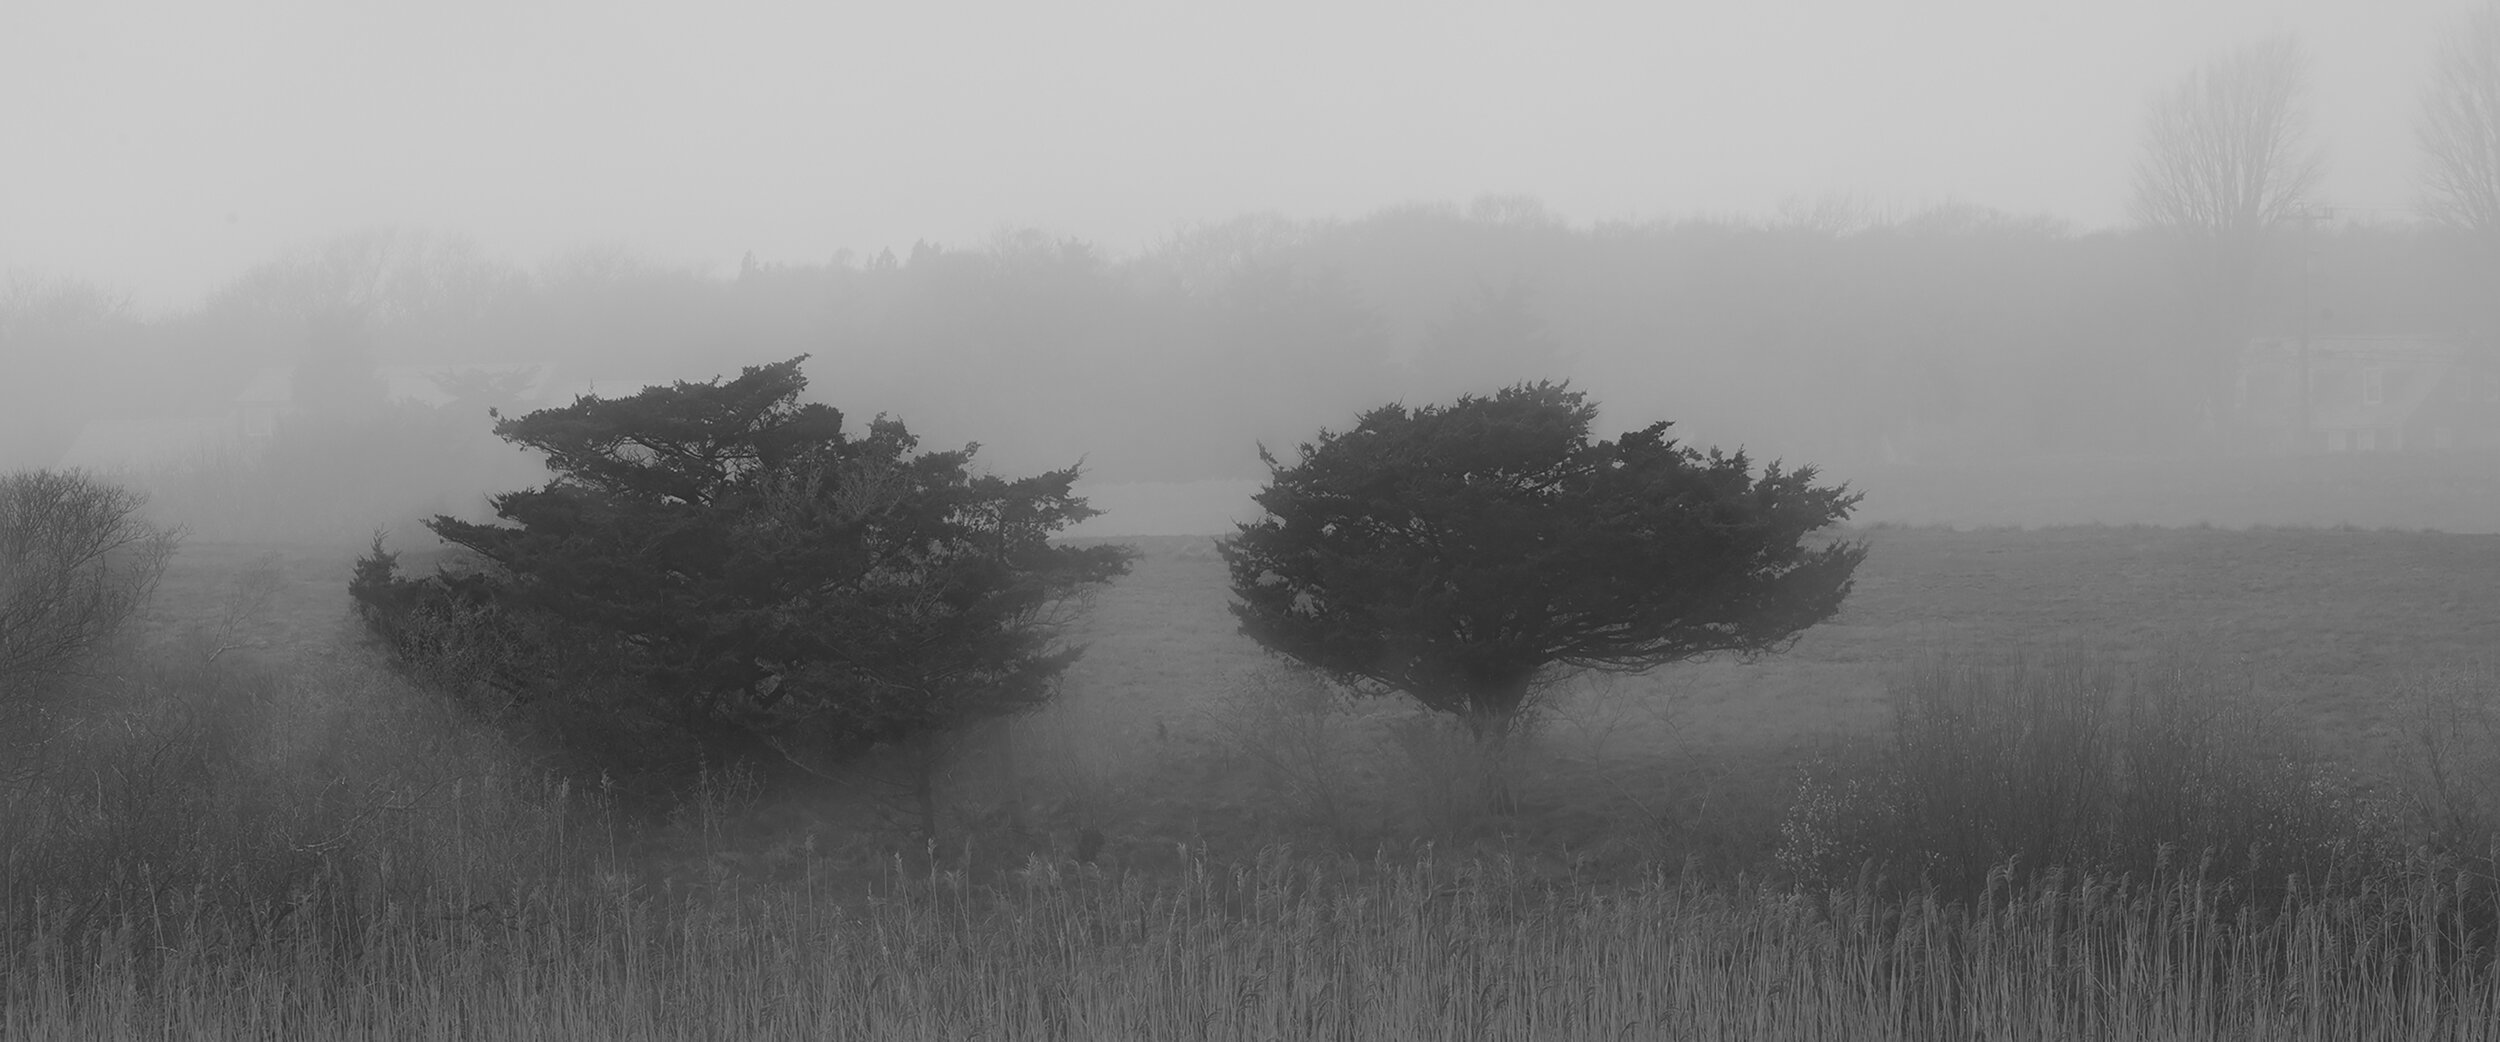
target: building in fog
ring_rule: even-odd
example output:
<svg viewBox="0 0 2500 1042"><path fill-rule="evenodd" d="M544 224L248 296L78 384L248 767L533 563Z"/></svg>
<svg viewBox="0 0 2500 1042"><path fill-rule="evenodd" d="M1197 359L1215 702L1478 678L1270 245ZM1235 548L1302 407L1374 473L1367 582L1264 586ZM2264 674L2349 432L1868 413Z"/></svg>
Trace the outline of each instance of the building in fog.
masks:
<svg viewBox="0 0 2500 1042"><path fill-rule="evenodd" d="M2236 373L2235 410L2239 446L2258 452L2386 452L2500 449L2500 367L2478 358L2455 341L2417 336L2323 336L2308 338L2259 338L2244 346Z"/></svg>
<svg viewBox="0 0 2500 1042"><path fill-rule="evenodd" d="M122 473L253 458L264 451L291 419L324 412L355 415L376 405L475 410L481 430L489 423L484 414L488 405L518 412L568 402L571 395L550 363L491 363L450 366L380 366L353 375L354 394L342 393L337 373L322 373L291 364L256 369L230 397L177 414L91 417L82 424L54 465L108 473Z"/></svg>
<svg viewBox="0 0 2500 1042"><path fill-rule="evenodd" d="M433 409L470 408L482 415L487 406L523 411L563 402L556 389L556 366L540 363L488 363L452 366L402 365L373 367L360 390L386 404L420 406ZM267 442L288 417L356 403L331 400L339 393L323 384L339 382L308 379L303 366L266 366L231 400L230 413L233 428L246 448Z"/></svg>

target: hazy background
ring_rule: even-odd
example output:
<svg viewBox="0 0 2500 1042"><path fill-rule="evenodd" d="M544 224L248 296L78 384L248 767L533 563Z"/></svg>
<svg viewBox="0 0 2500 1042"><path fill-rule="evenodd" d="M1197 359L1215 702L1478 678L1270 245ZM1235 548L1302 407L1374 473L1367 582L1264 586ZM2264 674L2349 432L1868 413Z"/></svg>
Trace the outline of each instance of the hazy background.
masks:
<svg viewBox="0 0 2500 1042"><path fill-rule="evenodd" d="M935 446L980 441L988 465L1017 473L1085 461L1103 532L1214 532L1247 506L1262 443L1282 450L1385 400L1437 401L1527 378L1569 378L1604 402L1607 432L1671 417L1688 440L1820 465L1872 493L1862 518L1987 523L2108 520L2500 526L2494 454L2296 464L2238 459L2197 366L2216 349L2180 253L2125 219L2147 100L2220 52L2281 32L2305 45L2328 223L2270 242L2246 305L2253 335L2411 336L2484 343L2500 288L2414 213L2418 98L2453 2L1588 5L1126 5L466 3L180 5L11 1L0 16L0 467L82 465L136 480L203 538L340 538L437 510L465 512L538 472L486 434L485 408L527 408L809 353L813 393L858 417L896 412ZM409 393L426 374L482 365L527 367L502 385Z"/></svg>
<svg viewBox="0 0 2500 1042"><path fill-rule="evenodd" d="M1293 217L1356 216L1383 205L1523 192L1582 222L1770 211L1838 192L1894 206L1953 200L2102 227L2120 221L2143 100L2213 51L2285 27L2314 50L2318 132L2334 151L2323 200L2346 207L2408 206L2413 102L2439 20L2459 5L2425 0L1575 4L1331 3L1187 4L463 2L145 3L13 0L0 7L0 116L10 160L0 167L0 263L95 278L153 308L180 306L278 251L349 229L382 224L470 234L489 254L524 265L587 243L620 243L657 258L727 268L751 250L764 261L805 262L928 240L960 244L1007 225L1078 236L1114 253L1140 249L1187 223L1270 209Z"/></svg>

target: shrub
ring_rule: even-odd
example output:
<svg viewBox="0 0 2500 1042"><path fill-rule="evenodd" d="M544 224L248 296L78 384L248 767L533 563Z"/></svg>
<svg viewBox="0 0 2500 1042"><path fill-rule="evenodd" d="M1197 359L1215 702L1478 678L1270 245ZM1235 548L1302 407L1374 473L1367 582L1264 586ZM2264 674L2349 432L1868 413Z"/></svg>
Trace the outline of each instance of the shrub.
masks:
<svg viewBox="0 0 2500 1042"><path fill-rule="evenodd" d="M110 677L82 678L52 722L49 769L0 795L0 949L49 932L99 959L162 946L240 950L268 941L285 926L290 949L315 960L355 956L364 949L357 923L385 909L421 907L429 920L536 891L569 891L593 876L610 844L592 792L569 795L483 730L448 717L387 676L357 666L273 666L242 655L206 662L191 649L168 643L127 654ZM115 924L150 923L143 934L116 939Z"/></svg>
<svg viewBox="0 0 2500 1042"><path fill-rule="evenodd" d="M2500 672L2485 666L2417 670L2399 684L2404 705L2413 712L2411 734L2417 755L2406 758L2405 782L2413 794L2425 840L2436 850L2489 865L2500 853Z"/></svg>
<svg viewBox="0 0 2500 1042"><path fill-rule="evenodd" d="M2214 670L2182 653L2132 665L2071 650L2044 656L1959 657L1930 653L1912 663L1893 686L1894 721L1889 743L1836 749L1807 770L1781 833L1780 863L1796 875L1831 886L1870 868L1899 885L1932 885L1949 894L1974 895L2005 871L2026 878L2051 869L2149 878L2158 871L2191 871L2237 884L2242 895L2268 901L2289 886L2318 887L2348 883L2402 862L2403 847L2392 812L2346 772L2311 755Z"/></svg>
<svg viewBox="0 0 2500 1042"><path fill-rule="evenodd" d="M46 682L76 668L97 646L111 637L150 597L177 543L173 532L153 525L141 515L142 496L79 472L41 470L0 476L0 712L19 707Z"/></svg>

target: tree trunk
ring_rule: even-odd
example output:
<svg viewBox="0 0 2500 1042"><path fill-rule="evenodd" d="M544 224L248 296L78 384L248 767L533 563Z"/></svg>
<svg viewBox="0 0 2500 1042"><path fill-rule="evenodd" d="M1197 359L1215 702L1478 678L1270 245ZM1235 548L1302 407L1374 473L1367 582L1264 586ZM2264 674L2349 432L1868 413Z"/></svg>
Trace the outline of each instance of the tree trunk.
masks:
<svg viewBox="0 0 2500 1042"><path fill-rule="evenodd" d="M1519 713L1529 692L1529 682L1520 679L1482 688L1472 694L1463 718L1470 732L1487 806L1499 813L1515 813L1519 807L1512 782L1513 739L1519 723Z"/></svg>
<svg viewBox="0 0 2500 1042"><path fill-rule="evenodd" d="M938 759L938 740L933 736L923 736L915 740L912 758L913 782L913 793L922 839L933 851L938 838L938 826L935 793L935 781Z"/></svg>

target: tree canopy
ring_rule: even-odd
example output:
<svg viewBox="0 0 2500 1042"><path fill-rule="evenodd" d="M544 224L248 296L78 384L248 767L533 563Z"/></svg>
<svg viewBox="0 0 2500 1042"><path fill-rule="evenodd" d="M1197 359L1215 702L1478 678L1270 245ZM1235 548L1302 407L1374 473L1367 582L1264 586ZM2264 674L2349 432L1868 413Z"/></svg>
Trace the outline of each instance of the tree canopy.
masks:
<svg viewBox="0 0 2500 1042"><path fill-rule="evenodd" d="M1127 548L1053 546L1052 535L1093 513L1071 490L1075 467L1015 480L971 472L976 447L924 453L900 421L879 417L862 436L846 436L838 410L801 400L803 357L745 369L737 379L650 387L628 398L592 397L496 423L499 437L544 452L555 476L543 486L494 496L498 525L437 516L426 527L482 561L482 568L403 580L378 546L350 588L366 621L406 663L431 669L460 664L471 679L561 730L590 728L684 741L706 755L775 754L799 762L935 732L1041 704L1080 649L1059 642L1052 612L1073 593L1126 571Z"/></svg>
<svg viewBox="0 0 2500 1042"><path fill-rule="evenodd" d="M1263 645L1372 693L1405 692L1432 709L1461 716L1481 736L1505 729L1533 688L1559 670L1642 671L1717 651L1752 655L1776 650L1837 611L1867 550L1860 542L1808 546L1808 535L1844 519L1860 496L1814 483L1815 470L1771 464L1756 478L1745 454L1704 453L1676 444L1661 421L1608 442L1590 440L1597 409L1583 393L1543 382L1414 409L1392 404L1371 410L1349 432L1324 432L1289 465L1262 449L1272 477L1255 498L1266 514L1221 543L1243 632Z"/></svg>

